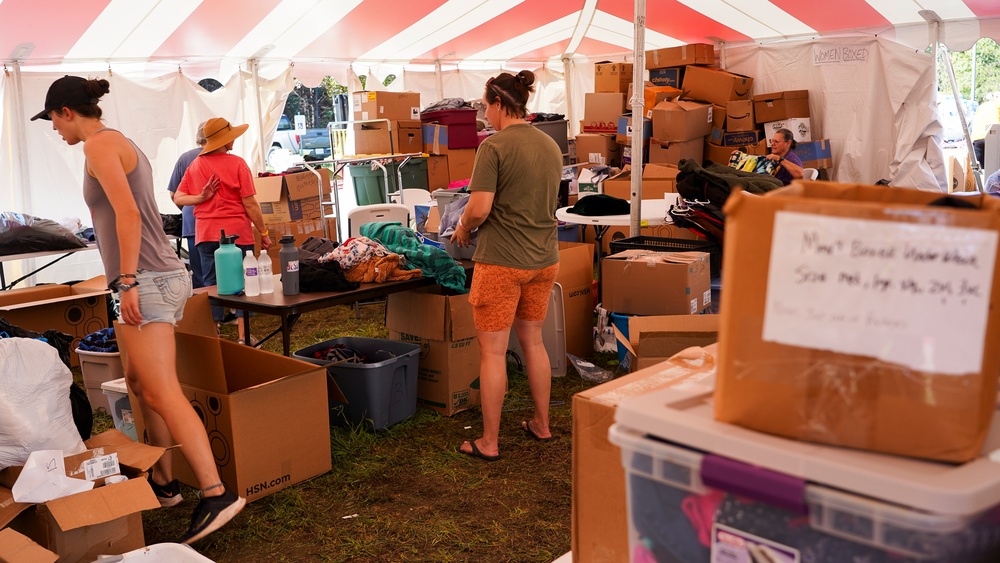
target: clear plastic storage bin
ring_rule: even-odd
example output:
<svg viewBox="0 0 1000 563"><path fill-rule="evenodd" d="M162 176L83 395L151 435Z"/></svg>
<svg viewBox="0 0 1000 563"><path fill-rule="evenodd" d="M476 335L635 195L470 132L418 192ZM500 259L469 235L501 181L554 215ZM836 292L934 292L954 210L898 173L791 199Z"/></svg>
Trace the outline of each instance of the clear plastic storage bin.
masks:
<svg viewBox="0 0 1000 563"><path fill-rule="evenodd" d="M115 427L133 440L137 440L137 435L135 427L134 418L125 378L121 378L116 380L105 382L101 385L102 392L106 396L108 407L108 411L113 418Z"/></svg>

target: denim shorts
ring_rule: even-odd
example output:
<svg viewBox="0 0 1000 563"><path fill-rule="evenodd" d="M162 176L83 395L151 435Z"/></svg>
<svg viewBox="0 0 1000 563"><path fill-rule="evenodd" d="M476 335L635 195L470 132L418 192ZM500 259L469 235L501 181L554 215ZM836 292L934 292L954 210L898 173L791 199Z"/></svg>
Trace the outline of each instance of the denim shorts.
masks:
<svg viewBox="0 0 1000 563"><path fill-rule="evenodd" d="M174 326L183 316L183 311L187 300L192 294L192 284L190 276L186 270L179 270L168 272L157 272L139 269L137 273L137 280L140 284L134 289L138 291L140 312L143 318L140 326L154 322L168 323Z"/></svg>

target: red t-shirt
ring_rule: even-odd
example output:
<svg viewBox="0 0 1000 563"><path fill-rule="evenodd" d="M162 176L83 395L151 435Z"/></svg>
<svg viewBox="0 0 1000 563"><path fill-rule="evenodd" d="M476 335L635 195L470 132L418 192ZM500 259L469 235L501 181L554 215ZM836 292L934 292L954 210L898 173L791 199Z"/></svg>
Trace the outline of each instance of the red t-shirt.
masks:
<svg viewBox="0 0 1000 563"><path fill-rule="evenodd" d="M188 168L178 188L179 193L198 195L213 174L219 175L220 181L219 188L212 198L194 207L196 222L195 242L218 241L222 230L228 235L238 235L237 244L253 244L254 239L251 221L243 205L243 198L256 194L253 182L253 177L247 164L241 157L227 153L199 155Z"/></svg>

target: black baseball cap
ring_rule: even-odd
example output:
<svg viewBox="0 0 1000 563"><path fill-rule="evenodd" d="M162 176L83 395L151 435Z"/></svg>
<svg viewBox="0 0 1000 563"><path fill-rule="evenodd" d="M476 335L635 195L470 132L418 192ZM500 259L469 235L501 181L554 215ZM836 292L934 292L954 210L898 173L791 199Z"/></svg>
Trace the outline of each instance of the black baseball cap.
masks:
<svg viewBox="0 0 1000 563"><path fill-rule="evenodd" d="M50 120L49 112L63 108L98 103L100 99L91 97L87 90L87 80L81 77L66 75L52 83L48 89L45 101L45 109L32 117L32 121L39 119Z"/></svg>

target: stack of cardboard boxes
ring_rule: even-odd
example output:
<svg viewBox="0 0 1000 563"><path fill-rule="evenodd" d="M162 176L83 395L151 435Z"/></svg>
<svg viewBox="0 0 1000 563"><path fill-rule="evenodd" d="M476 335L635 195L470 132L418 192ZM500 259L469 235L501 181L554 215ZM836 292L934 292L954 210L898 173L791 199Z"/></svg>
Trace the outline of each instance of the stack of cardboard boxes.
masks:
<svg viewBox="0 0 1000 563"><path fill-rule="evenodd" d="M307 171L290 174L265 176L253 179L264 220L270 233L271 243L275 243L284 235L291 235L295 237L296 246L300 246L309 236L325 236L333 239L337 226L337 219L324 213L322 202L329 199L331 188L329 169L319 168L315 172ZM273 245L270 254L273 272L280 272L277 248ZM259 238L255 242L259 248ZM324 235L324 223L326 228L326 235Z"/></svg>
<svg viewBox="0 0 1000 563"><path fill-rule="evenodd" d="M354 124L355 150L356 154L395 154L418 153L422 151L423 142L420 118L420 93L409 92L363 91L353 94L353 121L369 121Z"/></svg>
<svg viewBox="0 0 1000 563"><path fill-rule="evenodd" d="M421 113L423 136L423 151L431 155L428 162L428 172L429 186L431 190L448 187L449 182L471 178L476 149L480 141L477 131L476 117L477 113L475 109L455 109Z"/></svg>

